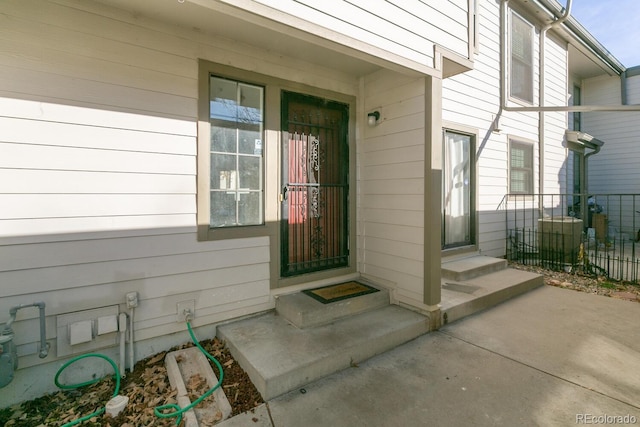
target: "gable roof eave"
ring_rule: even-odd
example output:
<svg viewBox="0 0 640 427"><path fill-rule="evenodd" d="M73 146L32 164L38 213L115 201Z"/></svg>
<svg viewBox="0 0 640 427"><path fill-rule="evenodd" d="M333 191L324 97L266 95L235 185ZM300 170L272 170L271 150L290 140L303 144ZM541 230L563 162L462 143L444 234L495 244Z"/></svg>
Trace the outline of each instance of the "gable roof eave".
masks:
<svg viewBox="0 0 640 427"><path fill-rule="evenodd" d="M570 16L557 30L564 33L567 37L567 41L575 46L584 53L599 61L610 70L617 75L622 75L627 68L573 16ZM536 4L544 9L548 13L554 16L556 19L562 15L565 7L556 0L535 0Z"/></svg>

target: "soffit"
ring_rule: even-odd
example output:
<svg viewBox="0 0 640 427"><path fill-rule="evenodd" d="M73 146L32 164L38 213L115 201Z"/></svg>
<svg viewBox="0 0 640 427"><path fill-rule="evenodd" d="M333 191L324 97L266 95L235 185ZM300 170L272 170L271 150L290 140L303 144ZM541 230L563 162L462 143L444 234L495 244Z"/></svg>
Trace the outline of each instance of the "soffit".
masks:
<svg viewBox="0 0 640 427"><path fill-rule="evenodd" d="M197 31L205 34L230 40L264 50L281 57L283 61L293 58L328 68L332 68L355 77L370 74L382 68L388 68L408 74L420 74L420 72L359 51L329 40L318 35L303 32L299 30L231 6L211 0L110 0L94 0L97 2L126 11L139 19L146 18L181 27L191 31Z"/></svg>

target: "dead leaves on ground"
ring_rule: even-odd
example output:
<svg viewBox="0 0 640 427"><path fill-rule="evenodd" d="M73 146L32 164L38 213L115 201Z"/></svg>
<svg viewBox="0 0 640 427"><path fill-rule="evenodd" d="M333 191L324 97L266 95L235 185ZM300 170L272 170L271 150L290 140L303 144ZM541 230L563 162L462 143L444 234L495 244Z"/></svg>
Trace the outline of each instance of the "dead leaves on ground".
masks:
<svg viewBox="0 0 640 427"><path fill-rule="evenodd" d="M153 411L156 406L176 403L177 391L171 388L164 364L165 351L138 362L133 373L129 373L122 381L120 393L129 397L129 403L123 412L115 418L103 414L81 424L82 427L109 426L107 427L175 426L175 418L158 418ZM9 427L60 426L104 407L114 393L115 381L111 378L106 378L97 384L76 390L58 392L14 406L0 413L0 424ZM222 364L224 371L223 389L233 409L232 416L248 411L264 402L247 375L235 361L226 347L219 339L214 339L202 341L201 345ZM192 402L210 389L203 378L192 378L193 384ZM202 425L213 425L222 414L211 413L202 418ZM169 351L194 346L190 342ZM219 376L218 368L212 363L213 371Z"/></svg>

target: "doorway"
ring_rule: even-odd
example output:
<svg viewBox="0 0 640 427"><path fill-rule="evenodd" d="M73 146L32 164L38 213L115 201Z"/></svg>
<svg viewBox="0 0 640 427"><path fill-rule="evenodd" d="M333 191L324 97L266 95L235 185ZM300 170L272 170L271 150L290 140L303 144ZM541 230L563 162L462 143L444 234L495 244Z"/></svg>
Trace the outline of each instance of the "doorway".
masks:
<svg viewBox="0 0 640 427"><path fill-rule="evenodd" d="M282 153L281 168L282 172L281 211L281 276L285 277L347 266L349 262L349 157L348 131L349 109L347 104L292 92L282 91Z"/></svg>
<svg viewBox="0 0 640 427"><path fill-rule="evenodd" d="M443 137L443 189L442 245L443 249L467 246L475 244L475 188L474 165L472 153L474 153L474 135L449 130L445 130Z"/></svg>

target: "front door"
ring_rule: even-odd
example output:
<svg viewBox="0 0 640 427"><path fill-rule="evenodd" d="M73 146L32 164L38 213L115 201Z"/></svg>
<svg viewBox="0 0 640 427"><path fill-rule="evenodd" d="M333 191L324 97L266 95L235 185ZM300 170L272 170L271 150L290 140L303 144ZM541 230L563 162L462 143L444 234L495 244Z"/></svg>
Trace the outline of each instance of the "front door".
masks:
<svg viewBox="0 0 640 427"><path fill-rule="evenodd" d="M320 98L284 91L282 95L282 163L281 262L281 276L289 276L345 266L349 264L348 183L349 152L348 141L348 105Z"/></svg>
<svg viewBox="0 0 640 427"><path fill-rule="evenodd" d="M475 211L474 207L472 155L473 137L470 135L446 130L444 134L443 149L443 202L442 245L444 249L474 244L474 221Z"/></svg>

